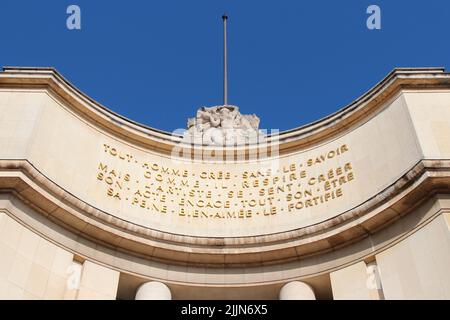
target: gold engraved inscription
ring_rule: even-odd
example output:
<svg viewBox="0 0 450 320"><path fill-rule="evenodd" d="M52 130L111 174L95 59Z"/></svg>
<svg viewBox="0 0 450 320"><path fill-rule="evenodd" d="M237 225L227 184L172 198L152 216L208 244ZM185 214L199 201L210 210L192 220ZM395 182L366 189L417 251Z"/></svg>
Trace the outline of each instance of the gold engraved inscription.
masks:
<svg viewBox="0 0 450 320"><path fill-rule="evenodd" d="M96 180L104 189L104 195L111 201L123 203L127 206L141 210L145 214L170 214L185 219L252 219L259 216L264 217L286 214L300 214L304 209L318 207L345 197L347 186L355 181L355 174L352 162L348 160L349 147L345 144L325 152L287 164L281 164L278 168L260 169L255 166L234 166L232 170L214 170L212 166L192 166L187 169L171 164L169 160L165 163L156 163L139 158L135 155L108 144L102 144L102 150L107 156L97 164Z"/></svg>

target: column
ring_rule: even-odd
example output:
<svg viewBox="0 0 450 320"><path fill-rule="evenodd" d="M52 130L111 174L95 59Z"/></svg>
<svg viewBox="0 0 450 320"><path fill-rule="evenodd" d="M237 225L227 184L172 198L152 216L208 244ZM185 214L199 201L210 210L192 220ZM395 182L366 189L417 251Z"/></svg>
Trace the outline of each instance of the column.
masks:
<svg viewBox="0 0 450 320"><path fill-rule="evenodd" d="M135 300L172 300L171 292L168 286L160 282L147 282L140 286L137 291L136 295Z"/></svg>
<svg viewBox="0 0 450 320"><path fill-rule="evenodd" d="M366 264L368 278L367 279L367 284L369 291L370 296L372 300L384 300L384 296L382 288L381 279L378 266L375 260L371 262L367 263L367 266Z"/></svg>
<svg viewBox="0 0 450 320"><path fill-rule="evenodd" d="M393 246L379 253L376 257L381 277L384 295L387 300L424 299L450 299L450 274L449 270L450 262L450 233L444 216L438 216L411 235ZM432 209L425 209L435 211L435 207Z"/></svg>
<svg viewBox="0 0 450 320"><path fill-rule="evenodd" d="M363 261L357 263L331 273L330 278L332 287L333 297L336 300L379 300L384 298L383 296L379 274L377 265L375 261L373 261L367 264Z"/></svg>
<svg viewBox="0 0 450 320"><path fill-rule="evenodd" d="M67 275L67 279L66 288L64 295L64 300L75 300L77 299L79 288L80 290L81 277L83 270L83 264L77 261L72 261L69 266L68 266L66 271Z"/></svg>
<svg viewBox="0 0 450 320"><path fill-rule="evenodd" d="M116 298L120 274L119 272L86 260L83 264L80 286L78 290L77 299L80 300L115 300Z"/></svg>
<svg viewBox="0 0 450 320"><path fill-rule="evenodd" d="M450 213L443 213L444 218L446 222L447 226L450 232Z"/></svg>
<svg viewBox="0 0 450 320"><path fill-rule="evenodd" d="M303 282L298 281L294 281L286 284L281 288L279 296L280 300L316 300L314 292L311 286Z"/></svg>

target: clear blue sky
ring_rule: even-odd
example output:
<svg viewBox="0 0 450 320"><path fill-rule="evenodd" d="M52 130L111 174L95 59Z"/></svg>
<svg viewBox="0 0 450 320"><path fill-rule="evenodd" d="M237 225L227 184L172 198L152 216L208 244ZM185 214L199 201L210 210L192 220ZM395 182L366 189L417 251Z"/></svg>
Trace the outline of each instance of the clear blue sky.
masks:
<svg viewBox="0 0 450 320"><path fill-rule="evenodd" d="M194 115L198 107L217 105L222 103L222 34L221 15L225 11L229 14L230 94L229 103L240 106L242 113L255 113L260 116L263 128L289 129L311 122L342 108L373 86L395 67L418 67L441 66L448 68L450 64L450 0L413 1L409 0L368 1L362 0L312 0L308 1L290 0L253 1L249 0L127 0L71 0L0 0L0 66L53 66L81 90L110 109L143 124L169 131L185 126L187 118ZM382 15L382 30L369 31L366 26L366 8L372 4L380 5ZM72 3L81 7L81 31L69 31L66 27L66 9Z"/></svg>

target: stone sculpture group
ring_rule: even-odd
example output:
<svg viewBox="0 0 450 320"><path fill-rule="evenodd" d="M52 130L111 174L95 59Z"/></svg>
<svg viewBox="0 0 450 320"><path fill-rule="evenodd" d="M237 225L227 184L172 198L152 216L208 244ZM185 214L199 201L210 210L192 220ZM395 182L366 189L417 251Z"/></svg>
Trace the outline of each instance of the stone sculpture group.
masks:
<svg viewBox="0 0 450 320"><path fill-rule="evenodd" d="M188 118L188 129L185 133L185 139L190 139L190 142L205 145L231 145L252 144L262 140L262 134L259 129L260 119L255 115L242 115L237 106L225 105L227 106L202 107L198 110L195 118Z"/></svg>

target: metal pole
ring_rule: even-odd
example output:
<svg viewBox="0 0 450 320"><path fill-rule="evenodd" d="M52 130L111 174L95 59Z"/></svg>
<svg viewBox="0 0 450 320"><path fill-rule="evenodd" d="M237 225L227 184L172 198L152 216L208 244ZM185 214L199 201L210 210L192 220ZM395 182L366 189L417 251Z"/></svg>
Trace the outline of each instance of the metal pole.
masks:
<svg viewBox="0 0 450 320"><path fill-rule="evenodd" d="M227 50L227 24L228 16L225 14L222 16L224 28L224 58L223 63L224 61L223 69L224 67L223 76L224 76L223 85L224 105L227 106L228 104L228 71Z"/></svg>

